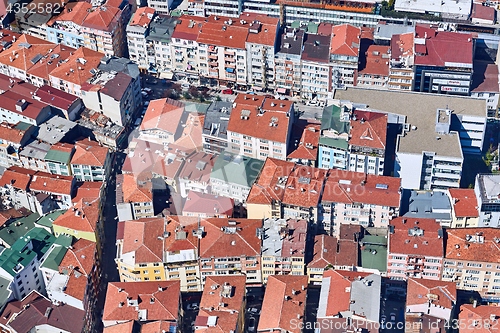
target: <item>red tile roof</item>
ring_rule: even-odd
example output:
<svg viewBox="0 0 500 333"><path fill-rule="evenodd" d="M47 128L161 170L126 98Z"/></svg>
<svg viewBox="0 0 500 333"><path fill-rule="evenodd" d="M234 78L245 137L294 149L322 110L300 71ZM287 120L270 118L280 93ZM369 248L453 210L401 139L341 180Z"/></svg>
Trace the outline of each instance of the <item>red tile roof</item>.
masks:
<svg viewBox="0 0 500 333"><path fill-rule="evenodd" d="M388 252L392 254L417 255L422 256L438 257L442 258L444 253L444 240L441 226L435 219L421 218L404 218L400 217L391 221L390 225L394 227L394 233L389 233L388 248ZM419 236L417 235L410 235L410 230L423 230L423 234Z"/></svg>
<svg viewBox="0 0 500 333"><path fill-rule="evenodd" d="M156 12L154 8L148 7L141 7L136 9L136 11L132 17L131 21L129 23L130 26L142 26L140 27L148 26L151 22L155 13Z"/></svg>
<svg viewBox="0 0 500 333"><path fill-rule="evenodd" d="M323 235L316 235L314 241L314 245L313 258L307 266L309 268L324 268L329 265L336 266L348 266L352 267L358 265L358 257L359 247L357 242L353 240L339 240L333 236Z"/></svg>
<svg viewBox="0 0 500 333"><path fill-rule="evenodd" d="M87 165L91 166L104 167L105 162L108 155L108 148L102 146L97 142L86 139L75 142L75 152L72 158L70 163L76 165Z"/></svg>
<svg viewBox="0 0 500 333"><path fill-rule="evenodd" d="M104 54L90 49L81 47L74 52L65 62L61 63L59 67L55 68L50 74L51 77L72 83L81 86L94 76L90 71L92 69L96 70ZM78 60L80 59L84 59L84 61Z"/></svg>
<svg viewBox="0 0 500 333"><path fill-rule="evenodd" d="M177 23L172 34L172 38L176 38L181 39L196 41L200 32L200 30L205 22L205 18L201 17L193 16L183 15L178 18Z"/></svg>
<svg viewBox="0 0 500 333"><path fill-rule="evenodd" d="M103 188L103 183L101 182L94 182L89 181L85 182L82 182L78 184L77 183L76 193L72 200L74 204L82 200L80 199L87 198L97 199L100 197L101 191L102 186Z"/></svg>
<svg viewBox="0 0 500 333"><path fill-rule="evenodd" d="M134 333L134 328L135 320L131 320L126 322L110 326L105 327L103 331L103 333Z"/></svg>
<svg viewBox="0 0 500 333"><path fill-rule="evenodd" d="M36 172L31 170L15 166L12 166L5 170L0 179L0 186L10 185L20 190L27 191L31 178Z"/></svg>
<svg viewBox="0 0 500 333"><path fill-rule="evenodd" d="M272 99L265 99L261 105L252 103L257 101L248 102L244 100L245 96L252 100L252 95L244 95L242 98L238 97L235 101L236 105L233 109L231 113L227 129L228 131L275 142L286 143L289 136L289 127L290 119L288 115L292 110L293 102L289 101L284 101ZM259 113L259 106L265 112ZM241 104L237 102L243 99Z"/></svg>
<svg viewBox="0 0 500 333"><path fill-rule="evenodd" d="M138 181L133 175L127 174L117 175L117 181L120 185L120 188L117 188L117 191L121 191L122 195L122 202L125 203L150 202L153 200L152 189L151 182L146 182Z"/></svg>
<svg viewBox="0 0 500 333"><path fill-rule="evenodd" d="M390 47L391 45L391 58L395 60L399 60L406 57L414 57L414 35L413 31L408 33L393 35L391 38Z"/></svg>
<svg viewBox="0 0 500 333"><path fill-rule="evenodd" d="M297 323L302 321L304 317L307 288L307 276L281 275L269 276L263 301L262 308L257 330L259 331L280 330L295 333L299 333L302 331Z"/></svg>
<svg viewBox="0 0 500 333"><path fill-rule="evenodd" d="M234 200L230 198L209 194L199 193L191 190L188 194L183 210L183 215L187 215L189 213L200 214L204 214L203 216L211 217L212 216L223 216L231 217L233 212Z"/></svg>
<svg viewBox="0 0 500 333"><path fill-rule="evenodd" d="M41 102L12 91L6 91L0 95L0 107L6 110L31 119L36 120L44 108L49 106L45 103ZM16 108L16 104L21 104L23 99L26 104L26 108L19 112Z"/></svg>
<svg viewBox="0 0 500 333"><path fill-rule="evenodd" d="M496 9L493 7L483 5L485 4L479 3L473 3L472 7L471 18L472 19L479 19L491 21L494 23L496 14Z"/></svg>
<svg viewBox="0 0 500 333"><path fill-rule="evenodd" d="M173 143L181 149L185 151L201 151L203 146L202 141L203 126L205 115L198 114L194 113L189 113L186 123L181 135L181 136Z"/></svg>
<svg viewBox="0 0 500 333"><path fill-rule="evenodd" d="M163 159L161 155L164 150L164 146L156 143L152 143L134 138L129 144L129 152L122 166L122 172L125 174L130 174L137 178L141 179L145 177L151 177L151 172L154 170L162 172L162 168L158 165Z"/></svg>
<svg viewBox="0 0 500 333"><path fill-rule="evenodd" d="M165 228L166 232L170 233L171 236L165 238L164 245L164 251L169 252L175 252L183 250L193 250L198 254L198 237L193 234L193 231L198 231L198 218L194 217L176 216L172 215L165 218L167 224ZM182 237L180 238L176 237L176 233L180 230L186 233L186 238Z"/></svg>
<svg viewBox="0 0 500 333"><path fill-rule="evenodd" d="M360 74L388 76L389 74L390 46L374 45L370 45L367 50L365 54L366 61L364 68L360 68L359 73Z"/></svg>
<svg viewBox="0 0 500 333"><path fill-rule="evenodd" d="M351 127L350 132L351 137L349 140L350 145L361 147L368 147L378 149L385 149L386 145L387 127L387 114L375 112L357 110L354 113L355 118L351 119L350 124Z"/></svg>
<svg viewBox="0 0 500 333"><path fill-rule="evenodd" d="M29 69L27 73L32 76L43 79L48 81L50 73L57 68L60 60L66 59L71 56L71 54L77 51L73 48L61 44L57 44L54 48L49 50L47 54Z"/></svg>
<svg viewBox="0 0 500 333"><path fill-rule="evenodd" d="M146 321L159 320L165 320L178 321L179 313L180 281L149 281L145 282L110 282L108 286L102 321L115 321L138 320L140 310L146 310Z"/></svg>
<svg viewBox="0 0 500 333"><path fill-rule="evenodd" d="M145 323L141 326L141 330L140 333L153 333L168 332L172 332L176 331L177 324L171 321L157 320L159 321L156 321ZM108 332L104 332L102 333L106 333Z"/></svg>
<svg viewBox="0 0 500 333"><path fill-rule="evenodd" d="M409 278L407 282L407 288L406 307L410 306L431 303L436 306L446 309L452 309L457 298L457 294L456 283L423 279L417 279ZM433 295L433 297L429 297L429 295Z"/></svg>
<svg viewBox="0 0 500 333"><path fill-rule="evenodd" d="M330 53L336 55L342 55L349 56L358 57L360 44L361 30L360 28L347 24L343 24L341 25L337 25L333 27L331 43L330 48Z"/></svg>
<svg viewBox="0 0 500 333"><path fill-rule="evenodd" d="M140 127L140 131L158 129L163 130L173 135L176 133L185 107L184 103L174 100L165 98L151 101L147 109Z"/></svg>
<svg viewBox="0 0 500 333"><path fill-rule="evenodd" d="M36 90L36 95L42 102L46 103L63 110L68 110L75 102L79 100L79 98L73 95L47 85L44 85Z"/></svg>
<svg viewBox="0 0 500 333"><path fill-rule="evenodd" d="M347 203L358 203L373 204L382 206L399 207L401 194L400 195L401 178L373 175L367 175L363 173L339 170L330 170L328 176L323 192L322 201L326 202Z"/></svg>
<svg viewBox="0 0 500 333"><path fill-rule="evenodd" d="M56 219L53 223L53 225L72 230L76 230L86 232L96 233L98 218L99 220L99 206L100 198L82 198L80 201L75 203L72 209L70 209Z"/></svg>
<svg viewBox="0 0 500 333"><path fill-rule="evenodd" d="M445 250L445 258L466 261L488 262L495 263L500 263L500 230L495 228L451 228L447 230L447 238Z"/></svg>
<svg viewBox="0 0 500 333"><path fill-rule="evenodd" d="M6 122L1 122L0 125L0 138L5 141L7 142L11 142L16 144L20 144L22 140L23 140L26 133L31 127L30 125L25 131L15 127L20 123L16 124L10 124Z"/></svg>
<svg viewBox="0 0 500 333"><path fill-rule="evenodd" d="M237 219L215 218L202 219L200 225L205 228L205 235L200 241L200 258L218 257L255 256L259 256L261 252L261 242L256 233L256 229L262 227L262 220L256 219ZM228 221L236 221L236 225L230 225Z"/></svg>
<svg viewBox="0 0 500 333"><path fill-rule="evenodd" d="M478 204L476 196L474 189L449 189L449 192L453 206L454 212L456 217L479 217L478 208Z"/></svg>
<svg viewBox="0 0 500 333"><path fill-rule="evenodd" d="M103 31L112 32L115 28L118 23L119 18L122 13L120 9L112 6L107 5L103 5L93 9L85 18L82 24L83 27Z"/></svg>
<svg viewBox="0 0 500 333"><path fill-rule="evenodd" d="M287 159L306 159L312 161L316 161L317 157L318 144L320 135L320 125L314 124L309 124L304 128L298 147L287 156Z"/></svg>
<svg viewBox="0 0 500 333"><path fill-rule="evenodd" d="M476 320L479 325L475 326L470 324L460 329L460 333L492 333L496 331L500 324L500 307L493 305L477 305L475 308L473 304L464 304L460 306L460 311L458 317L459 322L472 323ZM486 327L485 323L489 324L489 327Z"/></svg>
<svg viewBox="0 0 500 333"><path fill-rule="evenodd" d="M267 158L262 169L257 181L253 185L247 198L247 203L254 204L271 204L272 200L276 200L281 201L283 198L285 190L285 185L288 178L295 167L294 163L271 158Z"/></svg>
<svg viewBox="0 0 500 333"><path fill-rule="evenodd" d="M200 303L200 309L205 310L209 310L211 309L217 311L233 311L240 312L242 309L242 305L246 292L246 277L243 275L235 275L231 276L206 276L205 286ZM222 302L225 306L219 306Z"/></svg>
<svg viewBox="0 0 500 333"><path fill-rule="evenodd" d="M361 277L362 278L369 276L372 273L349 271L329 270L324 272L323 279L330 279L327 304L326 307L325 317L338 316L340 312L349 311L350 307L351 295L350 289L352 282Z"/></svg>
<svg viewBox="0 0 500 333"><path fill-rule="evenodd" d="M26 72L29 69L35 65L31 60L35 58L38 55L44 56L49 53L51 49L55 48L56 44L44 40L30 35L22 34L12 46L0 54L0 63Z"/></svg>
<svg viewBox="0 0 500 333"><path fill-rule="evenodd" d="M496 93L500 92L499 85L499 69L497 64L484 61L474 61L474 66L473 81L471 87L471 91L475 93L485 92L488 93Z"/></svg>
<svg viewBox="0 0 500 333"><path fill-rule="evenodd" d="M286 183L282 203L289 205L303 207L316 207L319 203L322 190L326 178L327 170L301 165L296 165L294 169L289 176Z"/></svg>
<svg viewBox="0 0 500 333"><path fill-rule="evenodd" d="M30 190L41 192L69 195L71 196L73 191L73 176L69 176L55 175L38 171L34 175L30 184Z"/></svg>
<svg viewBox="0 0 500 333"><path fill-rule="evenodd" d="M124 223L122 253L125 254L131 254L136 264L141 263L152 263L163 262L163 242L157 238L162 236L164 231L164 218L145 218L143 219L127 221Z"/></svg>
<svg viewBox="0 0 500 333"><path fill-rule="evenodd" d="M83 1L78 2L71 2L66 4L60 14L51 18L47 24L49 26L53 26L57 22L72 22L80 27L84 21L85 17L88 15L88 11L93 7L89 2Z"/></svg>
<svg viewBox="0 0 500 333"><path fill-rule="evenodd" d="M416 45L416 52L420 54L415 55L415 65L445 66L449 63L456 64L454 63L468 64L472 66L473 60L473 38L472 34L444 31L440 32L422 25L417 25L415 28L416 37L415 41ZM417 44L417 39L425 39L425 44ZM462 52L455 52L458 48Z"/></svg>
<svg viewBox="0 0 500 333"><path fill-rule="evenodd" d="M215 163L216 157L215 155L204 153L206 152L198 152L189 156L185 161L179 174L179 179L188 180L198 182L209 183L211 171Z"/></svg>
<svg viewBox="0 0 500 333"><path fill-rule="evenodd" d="M217 311L210 311L200 310L196 318L194 326L197 328L194 332L197 333L224 333L233 331L237 331L238 327L238 322L239 314L235 312ZM215 317L216 321L215 326L208 326L208 321L209 317Z"/></svg>

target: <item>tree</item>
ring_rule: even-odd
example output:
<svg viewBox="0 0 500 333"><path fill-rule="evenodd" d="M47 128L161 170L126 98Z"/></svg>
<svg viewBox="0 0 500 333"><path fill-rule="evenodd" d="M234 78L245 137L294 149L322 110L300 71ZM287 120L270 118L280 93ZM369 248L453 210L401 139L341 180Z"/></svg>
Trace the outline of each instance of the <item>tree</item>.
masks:
<svg viewBox="0 0 500 333"><path fill-rule="evenodd" d="M189 94L194 98L198 98L199 94L199 92L195 86L190 86L188 90Z"/></svg>
<svg viewBox="0 0 500 333"><path fill-rule="evenodd" d="M193 97L188 93L190 92L184 92L183 94L183 98L186 99L190 99Z"/></svg>

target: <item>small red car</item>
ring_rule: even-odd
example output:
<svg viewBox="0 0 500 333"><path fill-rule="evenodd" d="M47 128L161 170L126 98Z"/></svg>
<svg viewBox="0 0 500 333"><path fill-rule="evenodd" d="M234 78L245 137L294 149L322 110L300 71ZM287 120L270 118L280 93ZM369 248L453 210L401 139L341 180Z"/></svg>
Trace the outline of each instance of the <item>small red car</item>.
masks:
<svg viewBox="0 0 500 333"><path fill-rule="evenodd" d="M226 89L222 90L222 92L223 94L227 94L231 95L233 94L233 90L231 89Z"/></svg>

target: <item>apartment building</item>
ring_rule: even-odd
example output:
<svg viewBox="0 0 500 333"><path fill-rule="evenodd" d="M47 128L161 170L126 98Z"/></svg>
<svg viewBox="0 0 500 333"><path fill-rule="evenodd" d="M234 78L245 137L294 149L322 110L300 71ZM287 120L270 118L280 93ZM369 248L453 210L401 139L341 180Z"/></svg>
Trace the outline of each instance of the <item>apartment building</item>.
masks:
<svg viewBox="0 0 500 333"><path fill-rule="evenodd" d="M152 217L154 216L152 185L150 181L146 181L137 179L132 174L123 174L118 176L116 183L117 184L116 193L116 206L117 208L119 221L132 220L143 218Z"/></svg>
<svg viewBox="0 0 500 333"><path fill-rule="evenodd" d="M202 136L203 146L203 151L213 154L219 154L226 150L228 146L227 135L227 128L230 115L232 111L232 103L223 101L214 101L209 106L205 114Z"/></svg>
<svg viewBox="0 0 500 333"><path fill-rule="evenodd" d="M423 92L448 94L469 95L472 81L473 55L474 45L473 35L454 32L440 31L421 25L415 26L414 49L415 54L414 61L414 80L412 90ZM460 52L447 52L450 50L457 49L463 50Z"/></svg>
<svg viewBox="0 0 500 333"><path fill-rule="evenodd" d="M356 77L358 77L358 65L360 57L361 29L349 24L343 24L332 27L332 33L329 58L332 68L332 89L341 88L347 86L354 86L356 82Z"/></svg>
<svg viewBox="0 0 500 333"><path fill-rule="evenodd" d="M6 91L0 95L0 117L5 121L11 124L15 124L22 122L37 126L47 120L51 115L51 110L49 105L27 97L13 91Z"/></svg>
<svg viewBox="0 0 500 333"><path fill-rule="evenodd" d="M105 181L111 166L111 156L107 147L100 146L97 142L89 140L82 140L75 143L75 151L70 161L71 173L80 181Z"/></svg>
<svg viewBox="0 0 500 333"><path fill-rule="evenodd" d="M382 289L382 279L380 275L362 272L358 272L334 270L330 270L325 272L321 286L320 297L324 301L320 303L317 312L317 318L315 324L319 327L342 327L349 330L361 330L367 332L374 332L375 322L378 326L381 308L380 296Z"/></svg>
<svg viewBox="0 0 500 333"><path fill-rule="evenodd" d="M404 280L408 278L423 278L431 280L440 280L442 276L443 258L445 254L444 232L440 225L433 219L421 219L400 217L393 220L389 226L388 245L387 276L392 279L399 280ZM446 243L448 247L449 241Z"/></svg>
<svg viewBox="0 0 500 333"><path fill-rule="evenodd" d="M472 323L468 327L462 328L462 332L469 333L475 332L482 328L487 330L497 326L500 316L500 309L498 306L490 305L478 305L476 301L475 303L471 304L464 304L460 306L460 310L458 316L458 321L469 322L472 318Z"/></svg>
<svg viewBox="0 0 500 333"><path fill-rule="evenodd" d="M206 55L205 58L205 62L201 56L207 54L207 47L203 48L199 45L198 39L201 33L201 27L205 32L205 23L203 19L198 17L190 17L186 15L179 17L173 31L170 44L171 60L171 70L176 74L178 79L187 79L190 83L199 81L199 70L203 63L206 64ZM217 30L220 37L222 30L222 24Z"/></svg>
<svg viewBox="0 0 500 333"><path fill-rule="evenodd" d="M392 35L390 43L389 79L388 86L389 89L402 90L411 90L413 85L414 45L415 45L414 38L414 32L409 32L405 33Z"/></svg>
<svg viewBox="0 0 500 333"><path fill-rule="evenodd" d="M185 160L181 170L180 170L178 178L179 192L183 198L187 197L189 191L194 191L204 193L209 193L210 187L210 176L216 159L216 155L209 154L202 152L198 152L191 155Z"/></svg>
<svg viewBox="0 0 500 333"><path fill-rule="evenodd" d="M259 159L264 160L268 157L285 160L289 152L289 142L295 117L294 105L291 101L271 99L262 96L243 94L239 94L235 100L227 128L228 150L233 153Z"/></svg>
<svg viewBox="0 0 500 333"><path fill-rule="evenodd" d="M330 170L324 188L321 200L322 216L320 227L327 233L339 237L341 224L356 224L365 227L388 227L391 220L399 215L399 209L401 202L401 179L393 177L370 175L369 174L337 170Z"/></svg>
<svg viewBox="0 0 500 333"><path fill-rule="evenodd" d="M346 100L364 105L368 105L371 109L384 111L398 116L392 118L387 122L400 126L402 132L397 138L394 175L401 177L403 181L403 187L409 189L446 189L452 187L459 187L464 154L475 154L481 151L486 121L485 101L462 97L422 94L354 88L348 88L344 90L336 90L334 98L341 100ZM398 101L400 106L396 107L393 101Z"/></svg>
<svg viewBox="0 0 500 333"><path fill-rule="evenodd" d="M316 124L307 124L303 131L299 142L295 141L296 149L287 156L287 160L295 163L302 164L308 166L317 166L318 146L320 135L320 125Z"/></svg>
<svg viewBox="0 0 500 333"><path fill-rule="evenodd" d="M94 198L81 198L73 204L73 207L57 218L53 223L53 231L56 236L63 234L71 235L78 239L82 238L99 244L103 241L104 233L101 216L100 199L96 197Z"/></svg>
<svg viewBox="0 0 500 333"><path fill-rule="evenodd" d="M215 195L229 197L241 203L245 203L252 186L255 182L264 164L264 161L239 155L232 154L228 152L224 152L216 158L216 160L210 175L211 193Z"/></svg>
<svg viewBox="0 0 500 333"><path fill-rule="evenodd" d="M184 112L184 103L171 99L166 98L151 101L149 104L143 119L139 128L139 139L145 141L162 145L166 145L173 142L179 138L178 128L181 124L186 122L187 116Z"/></svg>
<svg viewBox="0 0 500 333"><path fill-rule="evenodd" d="M413 324L418 323L422 329L424 324L444 330L447 322L451 321L455 316L455 307L457 300L457 288L454 282L435 281L427 279L419 279L409 278L407 283L406 302L405 321Z"/></svg>
<svg viewBox="0 0 500 333"><path fill-rule="evenodd" d="M499 80L498 81L499 71L498 65L492 62L480 61L474 61L473 68L474 69L473 73L471 89L470 93L471 97L486 100L487 116L490 117L498 118L499 114L498 113L500 93ZM487 6L480 6L483 7Z"/></svg>
<svg viewBox="0 0 500 333"><path fill-rule="evenodd" d="M44 142L33 141L27 145L21 150L19 154L22 166L22 167L33 170L40 171L48 172L48 168L45 162L45 157L47 153L50 149L51 145Z"/></svg>
<svg viewBox="0 0 500 333"><path fill-rule="evenodd" d="M356 80L356 86L379 89L384 89L388 88L389 76L390 47L382 45L369 45L362 60Z"/></svg>
<svg viewBox="0 0 500 333"><path fill-rule="evenodd" d="M401 204L408 208L404 215L402 216L412 218L430 218L434 219L442 226L446 228L452 226L452 205L448 196L442 191L411 191L407 202Z"/></svg>
<svg viewBox="0 0 500 333"><path fill-rule="evenodd" d="M88 13L83 22L80 34L83 34L84 42L84 46L93 50L104 54L110 56L124 57L128 55L126 36L126 26L130 19L131 15L131 6L128 2L122 1L117 7L109 1L103 5L94 8Z"/></svg>
<svg viewBox="0 0 500 333"><path fill-rule="evenodd" d="M47 165L49 172L52 174L67 176L71 175L70 161L75 151L74 145L67 144L63 143L57 143L52 145L45 156L44 160Z"/></svg>
<svg viewBox="0 0 500 333"><path fill-rule="evenodd" d="M301 83L301 62L305 32L301 29L292 29L285 27L283 32L279 37L279 47L275 55L274 63L275 65L275 75L274 73L276 91L282 94L286 94L294 96L299 94L302 88Z"/></svg>
<svg viewBox="0 0 500 333"><path fill-rule="evenodd" d="M267 285L263 300L261 314L257 328L257 332L261 333L279 330L284 332L299 333L304 322L306 301L307 297L307 277L290 275L284 276L277 275L270 276Z"/></svg>
<svg viewBox="0 0 500 333"><path fill-rule="evenodd" d="M19 157L20 148L26 145L31 140L36 128L36 127L26 123L20 122L14 125L5 122L1 122L0 125L0 165L6 168L14 165L21 166L20 158Z"/></svg>
<svg viewBox="0 0 500 333"><path fill-rule="evenodd" d="M148 69L148 73L159 76L162 79L173 79L172 54L171 46L172 42L172 36L175 31L175 27L179 22L178 18L162 15L156 15L149 26L148 35L146 38L146 49L138 51L138 47L139 43L135 43L138 52L142 52L147 55Z"/></svg>
<svg viewBox="0 0 500 333"><path fill-rule="evenodd" d="M257 234L257 230L262 227L262 220L258 219L223 219L212 218L200 220L200 226L204 231L204 236L200 239L199 256L202 282L204 285L206 276L219 275L232 275L244 274L246 277L246 283L252 285L262 285L262 277L260 257L261 253L261 240Z"/></svg>
<svg viewBox="0 0 500 333"><path fill-rule="evenodd" d="M331 269L336 270L354 270L357 265L358 267L359 246L357 240L345 238L338 239L334 236L324 235L316 235L314 239L313 259L307 264L307 274L309 283L315 285L321 285L325 272Z"/></svg>
<svg viewBox="0 0 500 333"><path fill-rule="evenodd" d="M137 321L144 324L153 321L163 321L170 324L170 330L175 331L180 324L180 307L182 304L180 297L180 284L176 281L148 281L146 282L115 282L109 283L106 295L102 318L104 327L106 327L129 321Z"/></svg>
<svg viewBox="0 0 500 333"><path fill-rule="evenodd" d="M267 283L270 276L275 275L304 275L305 267L305 255L308 224L308 220L284 219L264 219L263 226L259 231L259 236L262 241L262 248L261 252L262 262L262 282Z"/></svg>
<svg viewBox="0 0 500 333"><path fill-rule="evenodd" d="M213 330L227 331L229 330L238 333L243 333L245 325L246 290L245 285L245 276L241 275L235 275L230 277L226 276L209 276L206 280L206 287L203 292L200 303L200 308L194 324L196 332L201 333L209 332Z"/></svg>
<svg viewBox="0 0 500 333"><path fill-rule="evenodd" d="M500 176L492 174L478 174L476 177L474 190L477 201L477 207L479 215L478 227L500 227L500 202L499 198L500 192L499 188L500 180Z"/></svg>
<svg viewBox="0 0 500 333"><path fill-rule="evenodd" d="M318 168L329 169L333 168L345 170L348 168L348 162L349 158L348 149L348 144L350 129L350 110L347 106L340 103L331 103L323 109L321 121L320 135L318 149Z"/></svg>
<svg viewBox="0 0 500 333"><path fill-rule="evenodd" d="M500 232L495 228L458 228L456 229L447 229L447 235L448 239L445 249L445 257L443 263L443 271L442 280L456 283L458 289L464 289L478 292L486 298L498 298L498 290L500 290L500 267L495 259L498 254L498 244L500 241Z"/></svg>
<svg viewBox="0 0 500 333"><path fill-rule="evenodd" d="M232 198L221 196L190 191L186 197L186 201L182 209L182 215L203 218L208 217L228 218L232 217L233 213L234 202Z"/></svg>
<svg viewBox="0 0 500 333"><path fill-rule="evenodd" d="M450 198L452 207L452 217L451 228L461 228L476 227L478 226L479 218L478 203L474 189L449 189L447 193Z"/></svg>
<svg viewBox="0 0 500 333"><path fill-rule="evenodd" d="M247 84L252 86L252 89L259 91L265 89L271 89L275 87L275 54L277 50L277 41L280 33L279 20L280 19L261 15L257 16L252 16L248 12L240 16L240 24L249 21L248 34L245 45L247 52L247 72L248 70Z"/></svg>
<svg viewBox="0 0 500 333"><path fill-rule="evenodd" d="M129 55L129 59L136 63L141 70L148 70L150 66L150 62L148 60L148 55L145 51L147 50L148 46L147 38L149 34L150 25L156 13L155 8L145 7L141 7L136 10L126 28L127 39Z"/></svg>
<svg viewBox="0 0 500 333"><path fill-rule="evenodd" d="M301 58L301 98L308 99L326 100L329 91L331 91L332 83L332 73L330 61L330 56L331 36L332 26L326 23L324 28L324 34L319 34L319 27L318 34L306 34L304 40Z"/></svg>
<svg viewBox="0 0 500 333"><path fill-rule="evenodd" d="M88 13L92 9L92 5L88 2L76 2L66 4L59 15L53 17L47 22L46 29L46 39L51 42L57 44L62 44L76 49L80 47L84 46L84 38L82 32L82 26Z"/></svg>

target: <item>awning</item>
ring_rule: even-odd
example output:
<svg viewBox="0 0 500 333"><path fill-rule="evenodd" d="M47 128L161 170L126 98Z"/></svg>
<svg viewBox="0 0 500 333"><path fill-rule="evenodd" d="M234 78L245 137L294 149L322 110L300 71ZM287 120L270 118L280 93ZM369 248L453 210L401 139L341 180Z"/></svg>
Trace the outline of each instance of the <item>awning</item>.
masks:
<svg viewBox="0 0 500 333"><path fill-rule="evenodd" d="M257 86L253 86L253 89L256 91L261 91L264 89L261 87Z"/></svg>
<svg viewBox="0 0 500 333"><path fill-rule="evenodd" d="M226 71L229 73L233 73L234 71L234 69L232 68L226 68Z"/></svg>
<svg viewBox="0 0 500 333"><path fill-rule="evenodd" d="M277 91L277 93L284 94L286 94L286 90L288 89L282 88L278 88Z"/></svg>
<svg viewBox="0 0 500 333"><path fill-rule="evenodd" d="M160 79L172 79L173 77L173 73L169 72L163 72L161 73L160 74Z"/></svg>

